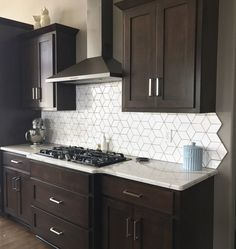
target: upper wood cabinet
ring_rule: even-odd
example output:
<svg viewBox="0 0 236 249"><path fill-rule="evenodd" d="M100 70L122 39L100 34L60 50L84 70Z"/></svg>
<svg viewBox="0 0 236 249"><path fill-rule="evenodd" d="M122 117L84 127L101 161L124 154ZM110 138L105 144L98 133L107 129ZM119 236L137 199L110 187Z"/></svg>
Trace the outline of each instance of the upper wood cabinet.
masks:
<svg viewBox="0 0 236 249"><path fill-rule="evenodd" d="M123 111L185 112L215 112L216 79L218 18L218 1L212 0L160 0L156 1L146 0L126 0L116 4L120 9L124 10L124 46L123 69L124 76L123 83Z"/></svg>
<svg viewBox="0 0 236 249"><path fill-rule="evenodd" d="M75 86L71 85L51 83L46 83L45 80L54 74L76 63L76 35L78 30L73 28L64 26L59 24L54 24L43 28L29 32L21 37L22 49L22 72L23 94L23 103L25 107L29 107L34 109L55 110L72 110L76 109L75 90Z"/></svg>

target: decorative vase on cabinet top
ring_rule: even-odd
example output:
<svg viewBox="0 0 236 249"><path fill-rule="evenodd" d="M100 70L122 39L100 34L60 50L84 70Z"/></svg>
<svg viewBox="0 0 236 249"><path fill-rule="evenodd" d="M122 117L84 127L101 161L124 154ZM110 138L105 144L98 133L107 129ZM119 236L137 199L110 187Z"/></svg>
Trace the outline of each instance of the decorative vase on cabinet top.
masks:
<svg viewBox="0 0 236 249"><path fill-rule="evenodd" d="M41 27L40 20L41 20L41 16L39 15L33 15L34 21L35 21L34 25L34 29L37 29Z"/></svg>
<svg viewBox="0 0 236 249"><path fill-rule="evenodd" d="M42 10L41 17L41 22L40 20L41 27L44 27L50 24L50 21L49 12L46 8L45 6Z"/></svg>

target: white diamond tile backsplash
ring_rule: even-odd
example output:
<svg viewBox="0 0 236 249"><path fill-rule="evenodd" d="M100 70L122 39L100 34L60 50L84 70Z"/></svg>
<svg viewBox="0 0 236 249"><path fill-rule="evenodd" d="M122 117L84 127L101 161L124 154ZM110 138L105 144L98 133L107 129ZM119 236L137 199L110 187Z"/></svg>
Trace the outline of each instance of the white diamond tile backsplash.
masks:
<svg viewBox="0 0 236 249"><path fill-rule="evenodd" d="M204 147L204 157L203 162L205 167L217 168L227 152L217 133L221 126L221 122L215 113L201 114L178 114L156 113L130 113L121 111L121 82L111 83L87 85L78 85L76 89L77 95L77 111L43 112L41 117L45 119L48 130L47 142L66 145L73 145L82 146L90 148L97 148L97 144L101 143L102 139L102 134L105 133L110 142L110 150L134 156L142 156L165 161L182 163L183 157L183 145L189 144L194 141L199 145Z"/></svg>

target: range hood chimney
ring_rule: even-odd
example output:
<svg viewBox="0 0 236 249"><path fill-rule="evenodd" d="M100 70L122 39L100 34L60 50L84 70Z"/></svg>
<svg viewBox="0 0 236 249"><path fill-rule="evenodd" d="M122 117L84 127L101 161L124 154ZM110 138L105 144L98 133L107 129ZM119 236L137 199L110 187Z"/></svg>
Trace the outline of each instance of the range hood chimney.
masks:
<svg viewBox="0 0 236 249"><path fill-rule="evenodd" d="M95 83L99 83L117 81L121 80L122 74L122 68L121 63L113 58L113 0L87 0L87 56L88 58L48 78L45 82L53 82L72 83L76 84Z"/></svg>

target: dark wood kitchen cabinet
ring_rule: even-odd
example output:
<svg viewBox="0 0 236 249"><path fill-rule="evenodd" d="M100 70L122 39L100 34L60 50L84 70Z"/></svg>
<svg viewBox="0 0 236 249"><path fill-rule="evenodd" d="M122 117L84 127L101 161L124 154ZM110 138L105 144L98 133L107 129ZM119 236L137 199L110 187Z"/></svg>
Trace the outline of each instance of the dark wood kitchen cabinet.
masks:
<svg viewBox="0 0 236 249"><path fill-rule="evenodd" d="M152 249L172 249L172 218L166 215L160 214L146 208L135 208L131 205L121 202L116 201L111 199L103 198L103 223L104 227L103 229L104 233L103 238L103 248L116 249L129 249L133 248Z"/></svg>
<svg viewBox="0 0 236 249"><path fill-rule="evenodd" d="M31 209L30 207L32 199L32 189L29 172L28 161L25 157L18 155L10 153L4 152L3 155L3 176L4 198L4 212L16 218L30 227L31 221Z"/></svg>
<svg viewBox="0 0 236 249"><path fill-rule="evenodd" d="M124 76L123 81L123 111L143 111L166 112L210 112L215 111L216 79L217 48L218 28L218 1L212 0L207 1L201 0L141 0L137 1L129 0L125 0L116 4L121 9L124 11L124 46L123 69Z"/></svg>
<svg viewBox="0 0 236 249"><path fill-rule="evenodd" d="M5 169L4 167L4 186L5 194L4 192L5 199L5 203L4 201L5 207L5 212L10 214L16 217L18 213L18 201L16 187L16 183L17 173L15 170Z"/></svg>
<svg viewBox="0 0 236 249"><path fill-rule="evenodd" d="M150 249L169 249L173 248L172 245L172 240L173 236L172 229L172 217L165 214L158 213L152 210L144 208L135 208L133 217L134 223L134 235L133 239L134 243L134 248Z"/></svg>
<svg viewBox="0 0 236 249"><path fill-rule="evenodd" d="M101 179L102 205L102 249L197 249L213 249L213 198L214 180L211 178L192 187L183 191L177 191L153 186L141 183L110 176L103 175Z"/></svg>
<svg viewBox="0 0 236 249"><path fill-rule="evenodd" d="M28 32L33 29L32 25L27 24L4 18L0 17L0 88L0 115L1 119L0 126L0 146L5 146L13 144L20 144L25 142L24 134L32 125L32 120L40 116L39 111L27 110L21 108L22 104L22 96L21 92L22 88L20 65L21 65L20 56L20 44L18 38L19 35L23 33ZM3 193L3 172L1 167L0 170L0 212L3 211L4 202ZM2 165L2 157L0 154L0 162Z"/></svg>
<svg viewBox="0 0 236 249"><path fill-rule="evenodd" d="M33 224L32 226L34 233L42 239L59 248L64 249L75 249L79 248L88 249L92 249L97 248L98 242L95 238L95 227L96 217L94 208L95 202L95 192L94 175L89 174L35 161L30 161L31 173L31 178L33 190L32 212L33 218Z"/></svg>
<svg viewBox="0 0 236 249"><path fill-rule="evenodd" d="M103 213L102 214L103 219L102 220L103 227L102 228L103 233L102 242L102 249L106 248L113 249L128 249L132 248L133 240L132 242L131 231L132 206L125 203L116 201L111 199L103 198L102 201L103 204L102 209Z"/></svg>
<svg viewBox="0 0 236 249"><path fill-rule="evenodd" d="M75 95L75 85L66 84L46 83L45 80L54 74L76 63L76 35L79 30L59 24L52 24L52 25L29 32L21 36L22 52L22 70L23 92L23 105L34 109L55 110L73 110L76 108Z"/></svg>

